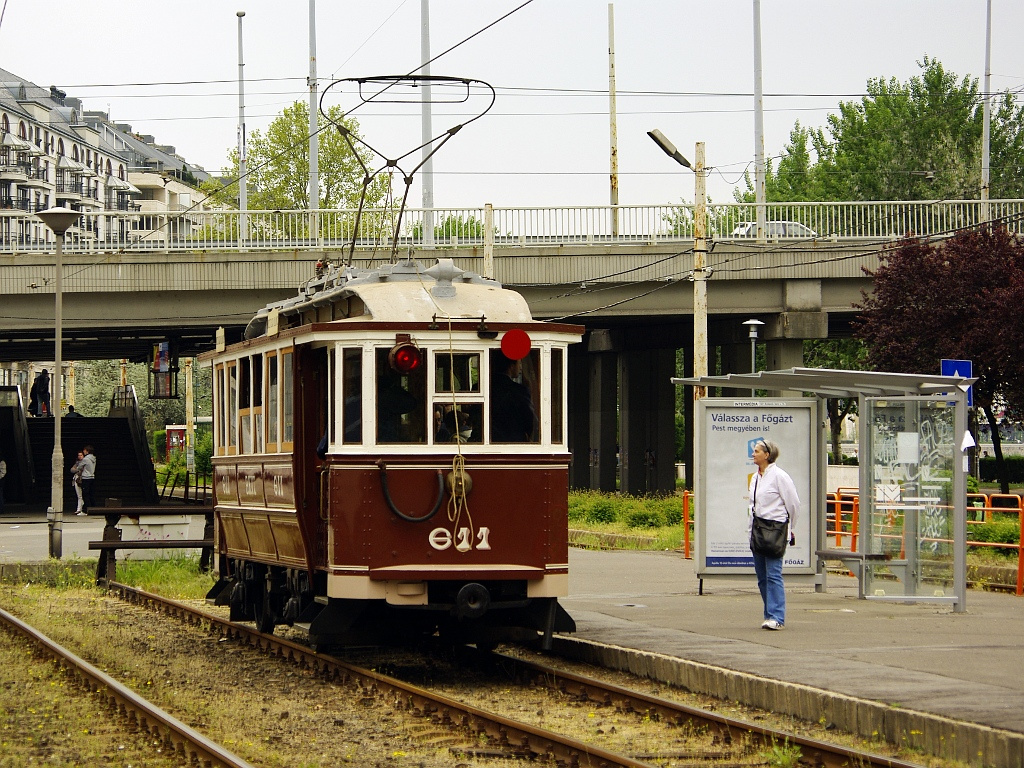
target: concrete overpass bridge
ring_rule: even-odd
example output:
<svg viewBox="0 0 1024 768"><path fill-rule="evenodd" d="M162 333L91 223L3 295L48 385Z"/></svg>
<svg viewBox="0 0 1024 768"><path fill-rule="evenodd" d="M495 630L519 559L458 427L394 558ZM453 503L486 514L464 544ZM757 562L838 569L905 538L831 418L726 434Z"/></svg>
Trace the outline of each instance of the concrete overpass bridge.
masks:
<svg viewBox="0 0 1024 768"><path fill-rule="evenodd" d="M493 208L406 211L399 229L399 257L410 255L425 262L448 256L461 268L488 275L524 294L537 318L568 318L590 330L572 364L577 445L591 445L591 467L576 467L576 484L613 488L615 424L607 422L619 409L624 456L672 455L674 439L673 413L676 349L683 349L689 366L693 340L693 208L663 205L509 209ZM118 358L145 359L155 342L170 339L183 357L211 347L218 327L235 338L258 307L292 295L313 274L317 260L350 260L359 267L390 260L395 218L389 210L365 213L350 251L355 219L352 211L266 211L203 213L184 211L147 215L145 221L122 222L126 212L89 213L70 231L64 254L64 359L71 360ZM877 268L881 252L907 234L942 238L986 220L1002 220L1018 234L1024 226L1024 200L770 204L766 209L767 238L743 236L757 216L755 204L714 205L709 209L708 359L724 373L750 370L750 346L744 319L762 319L770 369L801 365L803 340L842 335L870 281L862 270ZM53 243L45 227L25 211L0 213L0 317L0 361L52 359L54 304ZM624 469L623 490L670 489L672 468L664 460L654 471L645 460L643 468ZM645 419L628 418L642 410Z"/></svg>

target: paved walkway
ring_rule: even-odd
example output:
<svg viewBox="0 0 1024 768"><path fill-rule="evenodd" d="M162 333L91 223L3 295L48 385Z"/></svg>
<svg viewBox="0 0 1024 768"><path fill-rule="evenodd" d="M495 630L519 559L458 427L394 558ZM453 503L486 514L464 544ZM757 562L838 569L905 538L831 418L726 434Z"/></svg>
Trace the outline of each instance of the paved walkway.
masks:
<svg viewBox="0 0 1024 768"><path fill-rule="evenodd" d="M560 644L583 657L609 663L696 690L814 720L824 717L844 730L908 741L930 751L977 763L980 753L986 765L1022 767L1024 755L1024 597L969 590L964 614L945 606L860 600L853 578L830 575L828 593L815 593L812 586L789 586L786 628L776 633L760 629L762 606L753 576L747 582L706 580L700 596L694 563L673 552L570 551L570 597L561 601L578 623L575 639Z"/></svg>

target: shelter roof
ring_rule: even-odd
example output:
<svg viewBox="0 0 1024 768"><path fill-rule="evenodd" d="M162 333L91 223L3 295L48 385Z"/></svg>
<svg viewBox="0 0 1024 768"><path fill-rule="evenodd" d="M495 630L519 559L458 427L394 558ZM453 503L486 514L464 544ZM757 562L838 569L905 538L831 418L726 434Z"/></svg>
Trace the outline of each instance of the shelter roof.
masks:
<svg viewBox="0 0 1024 768"><path fill-rule="evenodd" d="M827 397L930 395L951 392L956 389L967 390L977 379L951 376L814 368L793 368L785 370L763 371L751 374L733 374L692 378L672 378L673 383L693 386L720 387L739 389L788 390L810 392Z"/></svg>

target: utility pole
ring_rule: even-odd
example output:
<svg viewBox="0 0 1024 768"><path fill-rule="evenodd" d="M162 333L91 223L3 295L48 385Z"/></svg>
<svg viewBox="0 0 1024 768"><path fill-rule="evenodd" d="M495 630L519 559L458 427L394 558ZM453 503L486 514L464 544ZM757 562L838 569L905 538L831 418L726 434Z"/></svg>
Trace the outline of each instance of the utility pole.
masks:
<svg viewBox="0 0 1024 768"><path fill-rule="evenodd" d="M421 177L422 181L423 235L423 248L434 248L434 238L433 209L434 205L433 186L432 159L430 142L432 138L432 95L430 81L426 80L422 86L421 122L422 154L423 158ZM429 77L430 73L429 0L421 0L421 60L426 63L422 69L423 74Z"/></svg>
<svg viewBox="0 0 1024 768"><path fill-rule="evenodd" d="M990 110L991 94L990 78L991 74L991 42L992 8L991 0L987 0L986 44L985 49L983 116L981 183L980 198L982 202L981 211L981 218L982 222L989 222L991 217L988 202L990 195L990 130L991 114Z"/></svg>
<svg viewBox="0 0 1024 768"><path fill-rule="evenodd" d="M244 239L246 230L247 193L246 140L244 100L244 73L242 19L245 15L245 11L237 11L238 23L238 84L239 104L238 127L239 179L239 209L242 213L239 219L239 243Z"/></svg>
<svg viewBox="0 0 1024 768"><path fill-rule="evenodd" d="M693 358L693 378L704 377L708 375L707 327L708 321L707 285L708 271L706 267L707 243L707 213L705 159L705 142L697 142L695 148L695 162L693 168L695 179L694 235L693 300L694 345ZM706 386L694 386L694 402L706 396Z"/></svg>
<svg viewBox="0 0 1024 768"><path fill-rule="evenodd" d="M608 9L609 65L609 105L610 127L610 203L612 207L612 236L617 238L619 229L619 215L618 211L619 197L617 122L614 38L614 4L609 2Z"/></svg>
<svg viewBox="0 0 1024 768"><path fill-rule="evenodd" d="M318 92L316 58L315 0L309 0L309 52L310 62L308 79L309 95L309 210L314 211L320 209L319 186L318 153L319 142L318 119L318 100L317 96Z"/></svg>
<svg viewBox="0 0 1024 768"><path fill-rule="evenodd" d="M766 201L766 170L764 144L763 101L760 9L760 0L753 0L754 65L754 109L755 131L755 194L756 216L756 234L758 242L764 241L767 232Z"/></svg>

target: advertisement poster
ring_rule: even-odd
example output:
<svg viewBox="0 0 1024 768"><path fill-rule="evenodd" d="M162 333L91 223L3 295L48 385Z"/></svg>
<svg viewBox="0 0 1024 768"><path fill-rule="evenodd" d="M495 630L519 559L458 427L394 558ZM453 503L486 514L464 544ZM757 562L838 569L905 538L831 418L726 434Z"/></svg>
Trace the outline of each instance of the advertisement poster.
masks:
<svg viewBox="0 0 1024 768"><path fill-rule="evenodd" d="M752 458L753 447L763 439L779 445L780 453L776 464L793 478L801 504L794 529L796 544L787 548L784 562L784 573L814 573L813 543L816 533L813 521L816 507L819 435L818 400L809 398L786 400L756 399L706 398L698 402L696 427L698 459L696 481L697 511L697 573L702 578L711 574L753 574L753 559L749 546L749 480L757 470Z"/></svg>

